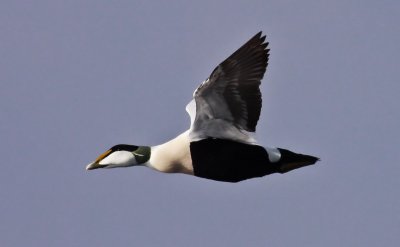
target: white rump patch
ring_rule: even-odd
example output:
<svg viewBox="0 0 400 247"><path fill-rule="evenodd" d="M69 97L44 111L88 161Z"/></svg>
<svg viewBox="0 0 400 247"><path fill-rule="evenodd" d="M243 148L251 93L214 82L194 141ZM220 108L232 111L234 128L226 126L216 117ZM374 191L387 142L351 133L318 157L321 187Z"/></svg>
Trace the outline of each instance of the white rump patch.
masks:
<svg viewBox="0 0 400 247"><path fill-rule="evenodd" d="M270 162L274 163L279 161L281 158L281 154L280 152L277 148L265 147L266 151L267 151Z"/></svg>

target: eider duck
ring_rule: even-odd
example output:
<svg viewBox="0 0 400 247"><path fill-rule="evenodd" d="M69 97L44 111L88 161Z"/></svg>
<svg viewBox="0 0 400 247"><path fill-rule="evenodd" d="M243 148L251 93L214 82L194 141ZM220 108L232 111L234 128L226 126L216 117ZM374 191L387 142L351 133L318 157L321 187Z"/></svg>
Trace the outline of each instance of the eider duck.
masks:
<svg viewBox="0 0 400 247"><path fill-rule="evenodd" d="M190 128L175 138L163 144L156 146L141 146L121 144L112 147L103 153L93 162L87 165L86 169L108 168L138 166L145 166L164 173L181 173L218 181L235 182L276 173L284 173L302 167L314 164L320 159L313 156L295 153L286 149L263 147L257 144L254 136L262 105L260 85L268 64L269 53L268 44L260 31L230 56L216 67L208 78L194 92L192 101L185 107L191 118Z"/></svg>

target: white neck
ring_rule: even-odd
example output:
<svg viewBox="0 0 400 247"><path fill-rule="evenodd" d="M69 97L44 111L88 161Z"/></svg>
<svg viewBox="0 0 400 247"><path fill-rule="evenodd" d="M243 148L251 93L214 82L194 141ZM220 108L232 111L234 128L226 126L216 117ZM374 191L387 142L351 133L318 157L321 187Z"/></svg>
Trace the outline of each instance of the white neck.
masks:
<svg viewBox="0 0 400 247"><path fill-rule="evenodd" d="M175 138L163 144L157 146L151 147L151 156L149 161L145 165L154 169L161 172L172 173L184 173L193 175L193 170L191 157L190 152L190 143L188 135L189 131L186 131Z"/></svg>

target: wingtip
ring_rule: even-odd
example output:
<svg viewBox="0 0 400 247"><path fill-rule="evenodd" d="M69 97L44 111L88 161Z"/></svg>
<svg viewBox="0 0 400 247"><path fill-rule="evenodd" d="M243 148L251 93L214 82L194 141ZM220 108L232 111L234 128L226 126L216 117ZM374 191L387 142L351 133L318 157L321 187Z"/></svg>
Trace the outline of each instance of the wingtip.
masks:
<svg viewBox="0 0 400 247"><path fill-rule="evenodd" d="M259 31L256 35L252 36L254 37L250 39L252 42L256 42L266 47L269 45L269 42L266 42L266 35L263 35L262 31Z"/></svg>
<svg viewBox="0 0 400 247"><path fill-rule="evenodd" d="M263 35L263 31L260 31L258 32L253 36L258 38L261 39L265 39L266 35Z"/></svg>

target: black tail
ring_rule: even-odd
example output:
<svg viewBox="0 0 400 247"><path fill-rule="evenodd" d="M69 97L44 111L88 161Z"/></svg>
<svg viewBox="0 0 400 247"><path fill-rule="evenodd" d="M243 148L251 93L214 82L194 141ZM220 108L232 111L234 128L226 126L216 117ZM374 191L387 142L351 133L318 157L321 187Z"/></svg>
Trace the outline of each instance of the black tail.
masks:
<svg viewBox="0 0 400 247"><path fill-rule="evenodd" d="M280 167L278 172L281 173L285 173L290 171L296 169L306 166L315 164L316 162L320 160L318 157L315 157L310 155L298 154L285 149L280 149L279 147L279 151L281 152L281 158L279 162Z"/></svg>

